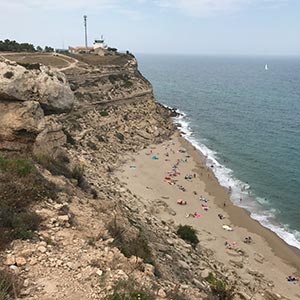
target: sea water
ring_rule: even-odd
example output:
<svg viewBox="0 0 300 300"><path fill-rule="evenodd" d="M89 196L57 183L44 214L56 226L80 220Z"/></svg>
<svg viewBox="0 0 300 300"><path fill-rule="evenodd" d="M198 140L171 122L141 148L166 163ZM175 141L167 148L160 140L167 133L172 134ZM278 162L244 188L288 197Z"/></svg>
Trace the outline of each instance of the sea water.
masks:
<svg viewBox="0 0 300 300"><path fill-rule="evenodd" d="M156 99L161 103L171 107L175 107L183 114L174 121L181 124L185 137L208 157L207 163L214 171L221 184L232 189L232 201L248 210L253 218L273 231L288 243L300 249L300 57L229 57L157 55L138 55L139 67L144 76L152 82ZM265 71L265 64L268 64L269 70Z"/></svg>

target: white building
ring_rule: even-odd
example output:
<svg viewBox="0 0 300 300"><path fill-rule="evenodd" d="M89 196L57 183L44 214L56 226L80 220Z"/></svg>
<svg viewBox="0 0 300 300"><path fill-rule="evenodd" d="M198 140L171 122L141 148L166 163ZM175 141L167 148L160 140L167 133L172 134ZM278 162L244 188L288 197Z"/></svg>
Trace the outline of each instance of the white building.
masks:
<svg viewBox="0 0 300 300"><path fill-rule="evenodd" d="M94 48L94 53L101 56L104 56L106 51L106 45L104 44L104 40L102 36L101 39L95 39L94 42L93 50Z"/></svg>

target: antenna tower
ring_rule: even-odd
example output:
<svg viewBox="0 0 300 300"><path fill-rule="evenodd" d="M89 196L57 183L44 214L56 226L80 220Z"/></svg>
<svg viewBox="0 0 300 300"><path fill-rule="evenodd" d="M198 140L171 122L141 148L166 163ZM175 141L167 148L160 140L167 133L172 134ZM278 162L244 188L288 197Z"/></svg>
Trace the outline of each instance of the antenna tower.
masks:
<svg viewBox="0 0 300 300"><path fill-rule="evenodd" d="M88 47L87 38L87 17L88 16L84 15L84 20L85 34L85 47L87 48Z"/></svg>

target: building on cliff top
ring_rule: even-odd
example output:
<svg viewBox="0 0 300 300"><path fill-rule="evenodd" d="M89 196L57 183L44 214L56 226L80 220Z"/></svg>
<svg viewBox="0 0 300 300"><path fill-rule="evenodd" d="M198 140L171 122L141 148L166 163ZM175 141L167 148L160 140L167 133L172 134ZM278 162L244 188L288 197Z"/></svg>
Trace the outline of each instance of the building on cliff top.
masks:
<svg viewBox="0 0 300 300"><path fill-rule="evenodd" d="M102 37L101 35L101 39L95 39L92 47L79 46L73 47L70 46L69 48L69 52L72 53L76 54L83 53L92 53L98 55L103 56L107 54L111 54L108 52L111 52L104 43L103 35Z"/></svg>

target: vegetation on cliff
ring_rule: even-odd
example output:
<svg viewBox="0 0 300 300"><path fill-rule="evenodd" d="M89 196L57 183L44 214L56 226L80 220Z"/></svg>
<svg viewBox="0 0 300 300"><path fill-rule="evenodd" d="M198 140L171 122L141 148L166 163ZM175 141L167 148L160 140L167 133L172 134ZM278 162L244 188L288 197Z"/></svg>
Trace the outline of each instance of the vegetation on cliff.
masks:
<svg viewBox="0 0 300 300"><path fill-rule="evenodd" d="M53 52L54 50L53 48L49 46L45 46L44 50L39 46L36 47L32 44L28 43L20 43L14 40L5 39L4 41L0 40L0 51L9 52L33 52L40 51L49 52Z"/></svg>
<svg viewBox="0 0 300 300"><path fill-rule="evenodd" d="M32 205L43 199L50 198L54 199L56 196L56 190L54 186L46 181L40 174L35 167L31 159L29 158L14 155L12 156L0 156L0 234L0 248L4 248L7 244L14 239L27 239L33 237L33 232L37 229L40 222L40 217L34 212L29 209L33 206Z"/></svg>

